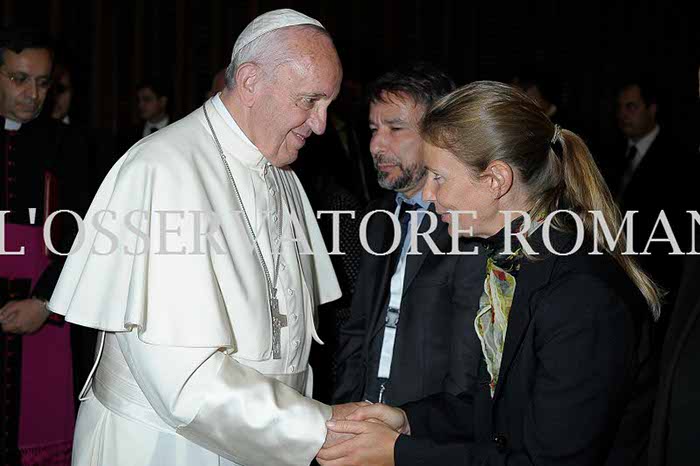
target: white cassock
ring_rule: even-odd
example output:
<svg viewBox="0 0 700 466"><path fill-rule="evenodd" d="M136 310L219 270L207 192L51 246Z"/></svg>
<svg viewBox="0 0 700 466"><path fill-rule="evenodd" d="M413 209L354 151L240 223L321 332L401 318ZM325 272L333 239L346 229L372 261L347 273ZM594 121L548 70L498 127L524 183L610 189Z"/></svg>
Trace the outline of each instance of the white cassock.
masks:
<svg viewBox="0 0 700 466"><path fill-rule="evenodd" d="M217 96L205 104L272 275L273 253L282 244L277 297L289 324L281 330L281 359L273 359L272 340L273 331L264 273L202 109L142 140L118 161L104 181L86 217L83 247L68 259L49 305L69 322L104 330L104 344L86 401L81 404L75 433L73 465L141 466L146 465L307 465L314 457L326 438L325 421L331 417L331 407L305 397L311 394L312 373L307 361L312 338L319 340L314 327L315 306L339 298L340 291L313 212L294 172L272 167L242 132ZM221 226L200 212L217 212ZM283 222L283 235L279 239L277 222ZM280 199L283 212L275 211Z"/></svg>

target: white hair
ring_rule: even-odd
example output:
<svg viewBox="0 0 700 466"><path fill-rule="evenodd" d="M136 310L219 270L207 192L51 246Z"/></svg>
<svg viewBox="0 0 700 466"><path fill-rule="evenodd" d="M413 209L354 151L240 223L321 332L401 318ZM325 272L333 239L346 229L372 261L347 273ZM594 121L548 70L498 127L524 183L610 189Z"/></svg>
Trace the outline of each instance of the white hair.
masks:
<svg viewBox="0 0 700 466"><path fill-rule="evenodd" d="M288 45L290 38L291 32L303 30L308 30L322 34L330 38L330 36L326 30L320 27L309 24L303 24L274 30L264 34L243 47L232 59L225 72L225 80L227 89L232 89L236 86L235 77L236 73L239 67L246 63L254 63L260 65L267 72L274 69L278 66L292 60L292 54Z"/></svg>

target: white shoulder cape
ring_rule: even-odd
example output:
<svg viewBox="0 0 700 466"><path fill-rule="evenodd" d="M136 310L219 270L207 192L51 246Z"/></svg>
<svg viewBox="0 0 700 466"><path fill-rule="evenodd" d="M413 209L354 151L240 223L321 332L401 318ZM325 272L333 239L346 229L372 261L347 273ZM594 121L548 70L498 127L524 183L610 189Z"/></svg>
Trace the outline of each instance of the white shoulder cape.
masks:
<svg viewBox="0 0 700 466"><path fill-rule="evenodd" d="M103 182L86 216L82 246L68 258L49 304L50 310L66 316L66 321L111 332L127 331L136 328L140 339L146 343L171 346L224 348L244 359L263 360L271 358L271 321L263 272L255 253L245 223L232 212L240 210L201 108L181 120L146 138L130 149L113 167ZM290 170L283 170L282 182L290 196L289 200L314 254L299 256L304 281L315 306L338 298L341 293L312 209L296 175ZM262 155L231 129L211 105L208 110L248 212L254 209L254 194L250 188L250 176L256 176L248 162ZM200 221L199 231L206 232L211 224L200 212L214 211L222 224L212 233L212 239L224 249L217 251L212 242L196 237L197 217ZM188 254L172 254L184 247ZM180 233L169 232L180 227Z"/></svg>

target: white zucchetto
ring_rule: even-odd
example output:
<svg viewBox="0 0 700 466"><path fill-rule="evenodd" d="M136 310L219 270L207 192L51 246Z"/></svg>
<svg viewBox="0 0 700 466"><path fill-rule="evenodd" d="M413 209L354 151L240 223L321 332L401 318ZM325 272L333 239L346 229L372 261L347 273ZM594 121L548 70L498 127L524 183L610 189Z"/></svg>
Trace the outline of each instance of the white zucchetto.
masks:
<svg viewBox="0 0 700 466"><path fill-rule="evenodd" d="M239 36L235 43L231 57L231 62L237 54L244 47L265 34L274 30L286 27L302 25L312 25L323 28L323 25L318 21L310 17L291 9L280 9L267 12L257 17L251 22L246 27Z"/></svg>

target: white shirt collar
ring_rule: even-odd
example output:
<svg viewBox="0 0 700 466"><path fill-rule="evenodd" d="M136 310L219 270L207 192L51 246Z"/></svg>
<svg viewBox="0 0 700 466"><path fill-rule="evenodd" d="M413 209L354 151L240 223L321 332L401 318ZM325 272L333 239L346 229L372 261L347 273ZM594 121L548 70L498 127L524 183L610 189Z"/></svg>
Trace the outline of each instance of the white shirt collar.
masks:
<svg viewBox="0 0 700 466"><path fill-rule="evenodd" d="M628 148L632 146L636 146L638 153L638 158L641 159L646 154L650 147L657 137L660 131L659 125L657 124L652 131L635 142L628 139Z"/></svg>
<svg viewBox="0 0 700 466"><path fill-rule="evenodd" d="M5 130L14 131L16 131L20 129L22 125L22 123L8 118L5 118L5 122L4 127Z"/></svg>
<svg viewBox="0 0 700 466"><path fill-rule="evenodd" d="M396 198L396 202L400 207L401 202L406 202L412 205L417 204L421 208L425 210L429 209L431 203L423 200L422 190L419 191L410 198L409 198L403 193L397 191Z"/></svg>
<svg viewBox="0 0 700 466"><path fill-rule="evenodd" d="M156 122L154 122L146 121L145 126L145 128L149 129L154 128L158 130L162 129L163 128L169 124L169 116L165 115L162 119Z"/></svg>
<svg viewBox="0 0 700 466"><path fill-rule="evenodd" d="M220 94L216 94L210 100L218 114L220 115L227 125L236 135L240 139L254 151L241 151L235 154L239 159L245 156L245 161L254 166L263 167L267 162L267 160L257 147L252 142L238 125L233 117L223 103L220 97Z"/></svg>

